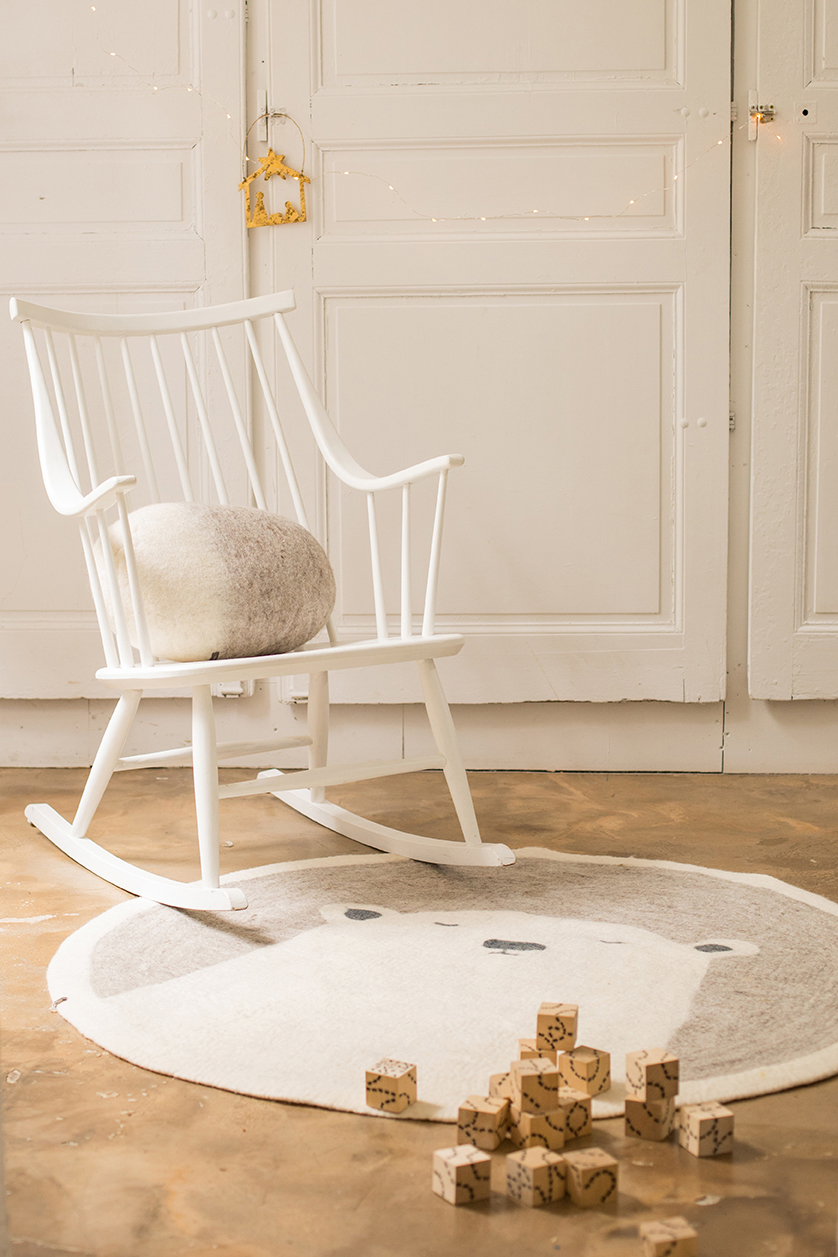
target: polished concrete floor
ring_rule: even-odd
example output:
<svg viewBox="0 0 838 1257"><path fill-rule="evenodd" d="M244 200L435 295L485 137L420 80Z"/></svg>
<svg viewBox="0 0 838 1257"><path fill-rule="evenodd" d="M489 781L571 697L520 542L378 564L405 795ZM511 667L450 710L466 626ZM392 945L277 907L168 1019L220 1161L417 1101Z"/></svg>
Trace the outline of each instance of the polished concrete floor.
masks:
<svg viewBox="0 0 838 1257"><path fill-rule="evenodd" d="M247 1098L149 1073L102 1052L49 1009L44 969L62 939L88 919L127 897L62 856L22 818L26 802L45 802L70 811L85 776L77 770L0 770L3 1012L0 1030L8 1210L15 1257L181 1257L277 1257L501 1257L624 1257L639 1253L638 1222L682 1213L698 1228L702 1257L833 1257L838 1195L838 1079L736 1104L737 1142L731 1157L697 1161L677 1147L623 1139L621 1121L598 1122L590 1141L617 1152L622 1164L620 1200L610 1211L580 1211L565 1203L538 1210L522 1209L498 1194L476 1206L453 1209L429 1191L431 1151L452 1141L452 1128L431 1123L402 1123ZM480 773L471 775L477 808L486 839L602 854L666 858L776 876L838 900L838 777ZM189 773L171 768L117 777L90 835L111 839L119 853L167 875L195 877ZM223 803L224 871L359 849L265 797ZM335 790L332 798L384 821L450 838L457 835L441 776L427 774Z"/></svg>

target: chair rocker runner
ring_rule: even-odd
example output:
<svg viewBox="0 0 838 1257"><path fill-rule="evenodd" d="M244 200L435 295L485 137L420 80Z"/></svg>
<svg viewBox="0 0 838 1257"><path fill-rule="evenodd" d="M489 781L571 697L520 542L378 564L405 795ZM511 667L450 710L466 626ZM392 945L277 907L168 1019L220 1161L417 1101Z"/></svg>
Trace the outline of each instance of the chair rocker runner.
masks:
<svg viewBox="0 0 838 1257"><path fill-rule="evenodd" d="M177 908L222 910L246 907L243 891L219 883L219 799L268 792L323 826L373 848L437 864L498 866L515 861L507 846L482 843L449 709L434 660L460 652L463 636L435 631L435 609L448 471L464 462L460 455L441 456L386 476L370 476L347 451L303 367L283 316L295 307L291 291L213 308L138 316L85 315L11 300L11 317L22 326L33 393L40 462L49 499L59 514L77 519L106 662L95 676L120 695L72 822L44 803L26 808L28 821L75 861L122 889ZM310 528L260 342L266 332L285 359L320 456L344 487L365 496L376 633L370 640L339 640L331 619L326 624L328 640L312 640L282 653L173 661L154 653L149 628L149 597L139 578L136 508L146 503L202 503L227 507L236 496L254 514L268 511L265 474L251 435L257 416L272 442L298 525ZM201 881L184 883L141 870L85 836L113 773L185 759L192 761ZM417 758L334 766L328 765L329 671L416 661L437 754ZM328 786L433 768L443 770L463 835L463 842L435 839L379 825L325 800ZM308 673L309 682L307 735L217 744L211 686ZM180 688L192 691L192 746L127 757L122 753L143 694ZM388 624L376 515L376 494L397 488L402 496L398 634ZM411 486L431 478L437 485L421 622L414 622L411 600ZM219 786L218 762L307 746L309 769L291 773L263 770L253 780ZM118 572L114 532L120 537L124 576ZM241 403L252 374L254 405Z"/></svg>

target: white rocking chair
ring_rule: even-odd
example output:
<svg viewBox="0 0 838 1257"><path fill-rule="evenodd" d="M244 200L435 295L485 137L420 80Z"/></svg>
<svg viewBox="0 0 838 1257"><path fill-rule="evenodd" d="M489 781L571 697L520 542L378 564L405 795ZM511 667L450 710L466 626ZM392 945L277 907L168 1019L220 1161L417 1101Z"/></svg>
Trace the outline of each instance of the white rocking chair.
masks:
<svg viewBox="0 0 838 1257"><path fill-rule="evenodd" d="M452 720L433 660L460 652L463 636L435 632L435 604L448 470L463 463L461 455L442 456L381 478L368 474L349 454L306 373L282 315L295 308L292 292L217 307L156 315L116 316L64 312L12 299L11 318L22 325L34 398L40 460L47 494L59 514L77 518L106 661L95 676L120 695L72 822L44 803L27 807L26 818L59 848L89 870L122 889L177 908L221 910L246 907L242 890L219 885L219 799L268 792L325 827L373 848L437 864L496 866L515 862L508 846L482 843ZM330 619L327 639L284 654L180 663L157 659L151 651L135 563L126 497L141 479L144 501L230 501L232 483L245 504L268 509L247 405L241 404L234 380L258 379L266 431L273 439L298 523L308 529L307 517L253 321L271 317L320 454L340 482L366 497L376 632L374 640L339 641ZM85 837L113 772L162 764L192 758L202 881L186 884L141 870ZM385 762L328 767L329 671L416 660L437 755ZM463 843L405 833L365 819L325 800L327 786L434 768L443 770L463 834ZM309 674L308 735L239 743L217 744L211 685L303 674ZM121 758L142 695L180 687L192 690L192 746ZM389 634L376 522L376 492L401 488L402 512L399 633ZM421 631L415 632L411 604L410 486L434 476L437 486ZM269 770L248 781L220 787L217 762L299 746L308 746L309 769L287 774ZM123 605L112 555L107 516L121 521L132 606ZM95 545L101 545L106 580L103 587L96 565ZM135 625L139 648L131 646L128 625Z"/></svg>

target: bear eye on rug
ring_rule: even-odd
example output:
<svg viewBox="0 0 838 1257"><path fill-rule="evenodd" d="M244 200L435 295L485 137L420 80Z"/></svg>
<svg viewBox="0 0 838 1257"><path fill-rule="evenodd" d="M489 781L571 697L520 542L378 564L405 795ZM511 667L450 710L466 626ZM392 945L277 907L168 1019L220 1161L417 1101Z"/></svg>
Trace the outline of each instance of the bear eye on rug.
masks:
<svg viewBox="0 0 838 1257"><path fill-rule="evenodd" d="M290 652L316 636L326 624L335 602L335 580L328 558L316 539L296 522L256 508L172 502L145 506L130 514L129 521L152 651L157 658L180 662L260 656ZM123 604L126 609L131 643L138 646L127 573L121 521L117 521L109 530ZM97 541L96 563L112 623L113 616L101 547Z"/></svg>
<svg viewBox="0 0 838 1257"><path fill-rule="evenodd" d="M508 1069L521 1037L531 1036L542 1000L579 1004L579 1041L611 1053L613 1088L593 1100L595 1118L623 1111L625 1052L666 1047L681 1059L680 1102L724 1101L798 1085L838 1072L838 905L770 877L657 861L582 856L525 847L514 865L498 869L434 867L390 855L350 855L273 865L223 878L247 885L248 908L232 919L220 913L184 913L141 900L120 905L88 923L63 943L48 969L49 990L60 1014L96 1043L144 1068L252 1095L366 1113L365 1071L385 1057L417 1064L419 1100L396 1119L454 1120L465 1096L484 1093L490 1074Z"/></svg>

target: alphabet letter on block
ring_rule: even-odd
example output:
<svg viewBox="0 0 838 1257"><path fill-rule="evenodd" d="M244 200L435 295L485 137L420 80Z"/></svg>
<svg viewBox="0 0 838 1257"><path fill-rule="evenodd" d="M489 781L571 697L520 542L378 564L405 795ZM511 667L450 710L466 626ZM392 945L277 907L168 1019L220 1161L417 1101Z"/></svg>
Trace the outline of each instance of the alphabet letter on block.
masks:
<svg viewBox="0 0 838 1257"><path fill-rule="evenodd" d="M581 1207L595 1207L616 1199L618 1180L618 1162L600 1148L590 1148L578 1151L565 1153L565 1158L567 1165L567 1191L573 1203Z"/></svg>
<svg viewBox="0 0 838 1257"><path fill-rule="evenodd" d="M558 1109L564 1114L565 1136L566 1143L592 1133L592 1100L588 1094L569 1087L559 1087L557 1102Z"/></svg>
<svg viewBox="0 0 838 1257"><path fill-rule="evenodd" d="M681 1107L679 1114L679 1144L693 1155L698 1157L722 1155L731 1152L733 1147L734 1113L720 1104L714 1102Z"/></svg>
<svg viewBox="0 0 838 1257"><path fill-rule="evenodd" d="M390 1059L382 1059L370 1070L366 1070L366 1103L371 1107L388 1112L399 1113L417 1100L417 1078L415 1065Z"/></svg>
<svg viewBox="0 0 838 1257"><path fill-rule="evenodd" d="M508 1136L515 1145L520 1148L542 1147L554 1151L562 1150L565 1142L565 1113L560 1109L541 1114L523 1112L512 1106L509 1112L509 1123Z"/></svg>
<svg viewBox="0 0 838 1257"><path fill-rule="evenodd" d="M433 1191L451 1204L458 1205L488 1198L491 1192L491 1156L471 1145L459 1145L434 1151L432 1185Z"/></svg>
<svg viewBox="0 0 838 1257"><path fill-rule="evenodd" d="M505 1137L509 1116L509 1100L497 1097L470 1096L458 1109L458 1144L470 1144L487 1151L495 1150Z"/></svg>
<svg viewBox="0 0 838 1257"><path fill-rule="evenodd" d="M609 1089L611 1085L610 1070L610 1054L587 1046L580 1046L561 1054L557 1060L563 1084L594 1096Z"/></svg>
<svg viewBox="0 0 838 1257"><path fill-rule="evenodd" d="M698 1240L697 1233L683 1217L674 1217L640 1224L639 1231L643 1246L644 1257L698 1257Z"/></svg>
<svg viewBox="0 0 838 1257"><path fill-rule="evenodd" d="M673 1098L677 1095L679 1083L679 1057L662 1049L651 1049L629 1053L626 1057L626 1090L639 1098L656 1101Z"/></svg>
<svg viewBox="0 0 838 1257"><path fill-rule="evenodd" d="M662 1100L644 1100L634 1096L627 1096L625 1103L625 1135L646 1140L659 1141L667 1138L672 1131L675 1117L675 1098Z"/></svg>
<svg viewBox="0 0 838 1257"><path fill-rule="evenodd" d="M566 1168L563 1158L554 1152L543 1148L529 1148L523 1151L510 1154L506 1157L507 1194L519 1203L531 1207L536 1207L559 1201L566 1193Z"/></svg>
<svg viewBox="0 0 838 1257"><path fill-rule="evenodd" d="M565 1051L575 1046L577 1033L578 1005L570 1004L544 1002L540 1006L537 1016L537 1046L541 1049Z"/></svg>
<svg viewBox="0 0 838 1257"><path fill-rule="evenodd" d="M489 1097L494 1098L505 1098L511 1101L514 1095L513 1085L511 1071L503 1073L494 1074L490 1076L489 1085Z"/></svg>
<svg viewBox="0 0 838 1257"><path fill-rule="evenodd" d="M523 1112L540 1113L552 1111L557 1107L559 1080L558 1067L551 1061L543 1057L528 1060L511 1062L511 1071L513 1090L513 1106Z"/></svg>
<svg viewBox="0 0 838 1257"><path fill-rule="evenodd" d="M518 1039L520 1060L541 1058L550 1060L555 1064L557 1060L558 1051L547 1049L538 1049L536 1039Z"/></svg>

